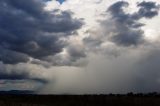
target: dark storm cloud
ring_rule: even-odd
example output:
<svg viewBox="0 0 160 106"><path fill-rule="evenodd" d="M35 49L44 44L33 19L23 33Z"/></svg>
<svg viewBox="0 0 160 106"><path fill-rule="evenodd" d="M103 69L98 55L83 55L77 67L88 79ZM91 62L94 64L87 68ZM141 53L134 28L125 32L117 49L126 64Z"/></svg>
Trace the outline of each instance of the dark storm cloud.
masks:
<svg viewBox="0 0 160 106"><path fill-rule="evenodd" d="M119 26L119 27L123 27L123 29L121 28L120 32L117 33L119 34L117 34L112 37L112 41L119 45L128 46L130 46L135 45L135 46L142 42L143 42L142 36L143 32L144 31L138 30L132 30L127 27L123 26Z"/></svg>
<svg viewBox="0 0 160 106"><path fill-rule="evenodd" d="M142 1L144 2L138 3L138 7L140 7L139 12L138 10L138 14L140 17L151 18L157 15L158 15L159 7L160 6L155 4L157 3L153 2L148 2Z"/></svg>
<svg viewBox="0 0 160 106"><path fill-rule="evenodd" d="M110 6L109 8L108 11L110 11L113 17L116 17L117 19L123 19L124 17L127 17L127 15L126 14L125 15L123 10L122 7L127 7L129 5L128 2L125 2L125 1L120 1L115 3L116 3ZM120 16L122 16L120 17ZM123 17L123 18L122 18Z"/></svg>
<svg viewBox="0 0 160 106"><path fill-rule="evenodd" d="M127 7L129 5L128 2L127 2L122 1L118 2L110 6L108 10L111 14L114 21L115 19L115 29L113 31L117 34L115 35L111 38L113 41L114 42L121 45L128 46L133 45L137 45L142 38L142 34L144 34L140 32L142 31L136 29L135 31L133 28L133 26L138 26L136 25L140 23L138 23L134 20L130 14L126 14L123 9L123 7Z"/></svg>
<svg viewBox="0 0 160 106"><path fill-rule="evenodd" d="M17 80L28 79L28 73L24 72L25 73L14 73L16 72L8 73L10 74L3 72L5 73L1 72L0 75L0 80L5 80L3 79L7 80L5 79L9 80L7 79L13 80ZM5 70L4 69L4 71L5 71Z"/></svg>
<svg viewBox="0 0 160 106"><path fill-rule="evenodd" d="M78 60L79 58L86 57L85 51L84 48L78 47L78 45L73 45L69 46L67 50L71 58L70 62L71 60L72 62Z"/></svg>
<svg viewBox="0 0 160 106"><path fill-rule="evenodd" d="M43 9L44 3L40 2L40 0L39 1L37 0L26 0L28 1L24 0L1 0L3 4L1 5L5 5L7 7L11 7L12 9L12 7L20 11L22 11L33 16L38 17L45 17L42 15L46 13L42 11L44 10Z"/></svg>
<svg viewBox="0 0 160 106"><path fill-rule="evenodd" d="M56 54L57 53L61 52L62 48L65 46L63 42L59 40L62 37L64 37L69 35L76 31L77 29L81 27L82 23L82 22L77 19L73 19L71 15L73 14L70 12L65 11L61 12L59 10L51 12L48 12L44 10L44 8L45 4L41 1L35 0L1 0L0 3L0 41L1 51L0 60L4 63L14 64L15 63L24 62L28 61L29 57L35 58L38 59L42 59L47 56Z"/></svg>
<svg viewBox="0 0 160 106"><path fill-rule="evenodd" d="M17 51L12 51L2 48L0 48L0 60L4 62L4 63L13 64L21 62L25 62L29 61L29 60L28 56L22 53L16 52Z"/></svg>
<svg viewBox="0 0 160 106"><path fill-rule="evenodd" d="M39 78L32 78L28 75L30 74L26 72L22 73L16 73L14 72L9 74L5 73L0 73L0 80L14 80L12 81L17 80L23 80L30 81L30 80L38 82L45 84L49 82L48 81L47 79Z"/></svg>
<svg viewBox="0 0 160 106"><path fill-rule="evenodd" d="M45 61L41 61L37 60L32 61L33 64L38 64L42 65L47 68L49 68L49 67L54 65L55 66L73 66L80 67L86 65L85 59L87 56L86 52L84 47L80 45L69 44L68 47L65 48L65 54L57 54L57 55L45 58L46 59L47 59L45 63ZM81 62L83 59L83 63Z"/></svg>
<svg viewBox="0 0 160 106"><path fill-rule="evenodd" d="M159 9L157 4L153 2L142 2L137 4L138 7L140 7L138 11L132 14L127 13L124 11L124 7L128 7L129 5L129 3L124 1L119 1L112 5L108 8L108 13L109 11L112 17L111 19L113 22L114 27L112 31L115 33L111 38L112 41L119 45L127 46L136 45L142 42L143 42L143 32L140 28L140 27L145 25L139 22L138 21L142 18L152 18L157 15L158 15L158 11Z"/></svg>
<svg viewBox="0 0 160 106"><path fill-rule="evenodd" d="M110 12L112 16L113 19L119 24L121 24L127 27L130 27L137 28L141 26L143 26L143 24L137 22L137 18L133 16L135 16L135 14L131 14L125 13L124 9L122 8L125 7L127 8L129 5L129 3L124 1L120 1L112 5L108 8L108 12Z"/></svg>
<svg viewBox="0 0 160 106"><path fill-rule="evenodd" d="M29 69L25 68L22 67L24 66L20 67L22 66L18 66L14 65L16 66L6 65L1 62L0 63L0 80L31 80L43 83L47 83L48 82L47 79L34 76L30 74Z"/></svg>

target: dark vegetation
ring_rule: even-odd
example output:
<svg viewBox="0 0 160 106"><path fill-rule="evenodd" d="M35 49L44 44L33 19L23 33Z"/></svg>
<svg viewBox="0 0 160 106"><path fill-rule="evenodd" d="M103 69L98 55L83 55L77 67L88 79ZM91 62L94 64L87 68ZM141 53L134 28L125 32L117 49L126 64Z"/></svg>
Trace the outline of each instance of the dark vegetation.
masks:
<svg viewBox="0 0 160 106"><path fill-rule="evenodd" d="M142 93L137 94L129 93L125 95L116 94L102 95L44 95L18 94L17 95L13 94L1 94L0 97L0 106L160 106L160 94L153 92L155 93L141 94Z"/></svg>

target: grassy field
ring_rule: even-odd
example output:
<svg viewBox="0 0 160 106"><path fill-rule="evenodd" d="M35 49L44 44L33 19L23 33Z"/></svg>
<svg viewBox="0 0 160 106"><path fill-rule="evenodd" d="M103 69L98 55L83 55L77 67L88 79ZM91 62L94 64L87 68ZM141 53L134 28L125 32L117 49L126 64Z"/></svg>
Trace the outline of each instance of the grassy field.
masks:
<svg viewBox="0 0 160 106"><path fill-rule="evenodd" d="M154 94L149 94L145 95L143 94L139 94L133 95L135 94L119 95L115 95L109 94L111 95L0 95L0 106L160 106L160 95Z"/></svg>

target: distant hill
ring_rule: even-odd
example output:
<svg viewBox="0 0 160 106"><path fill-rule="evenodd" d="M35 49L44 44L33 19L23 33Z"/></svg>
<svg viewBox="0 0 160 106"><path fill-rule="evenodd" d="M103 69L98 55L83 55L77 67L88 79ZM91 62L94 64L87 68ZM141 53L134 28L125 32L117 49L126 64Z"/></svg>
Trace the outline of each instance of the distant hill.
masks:
<svg viewBox="0 0 160 106"><path fill-rule="evenodd" d="M21 94L35 94L35 92L34 91L26 90L12 90L8 91L0 91L0 94L16 94L14 95Z"/></svg>

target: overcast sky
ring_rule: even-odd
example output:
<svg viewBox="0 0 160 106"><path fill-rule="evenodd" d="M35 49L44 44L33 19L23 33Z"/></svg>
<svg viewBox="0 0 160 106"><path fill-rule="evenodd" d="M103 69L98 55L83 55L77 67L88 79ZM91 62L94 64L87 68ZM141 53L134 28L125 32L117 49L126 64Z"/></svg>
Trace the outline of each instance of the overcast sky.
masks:
<svg viewBox="0 0 160 106"><path fill-rule="evenodd" d="M154 92L152 91L160 92L160 13L160 0L0 0L0 90L32 90L37 93L50 94L100 94L116 93L139 92Z"/></svg>

